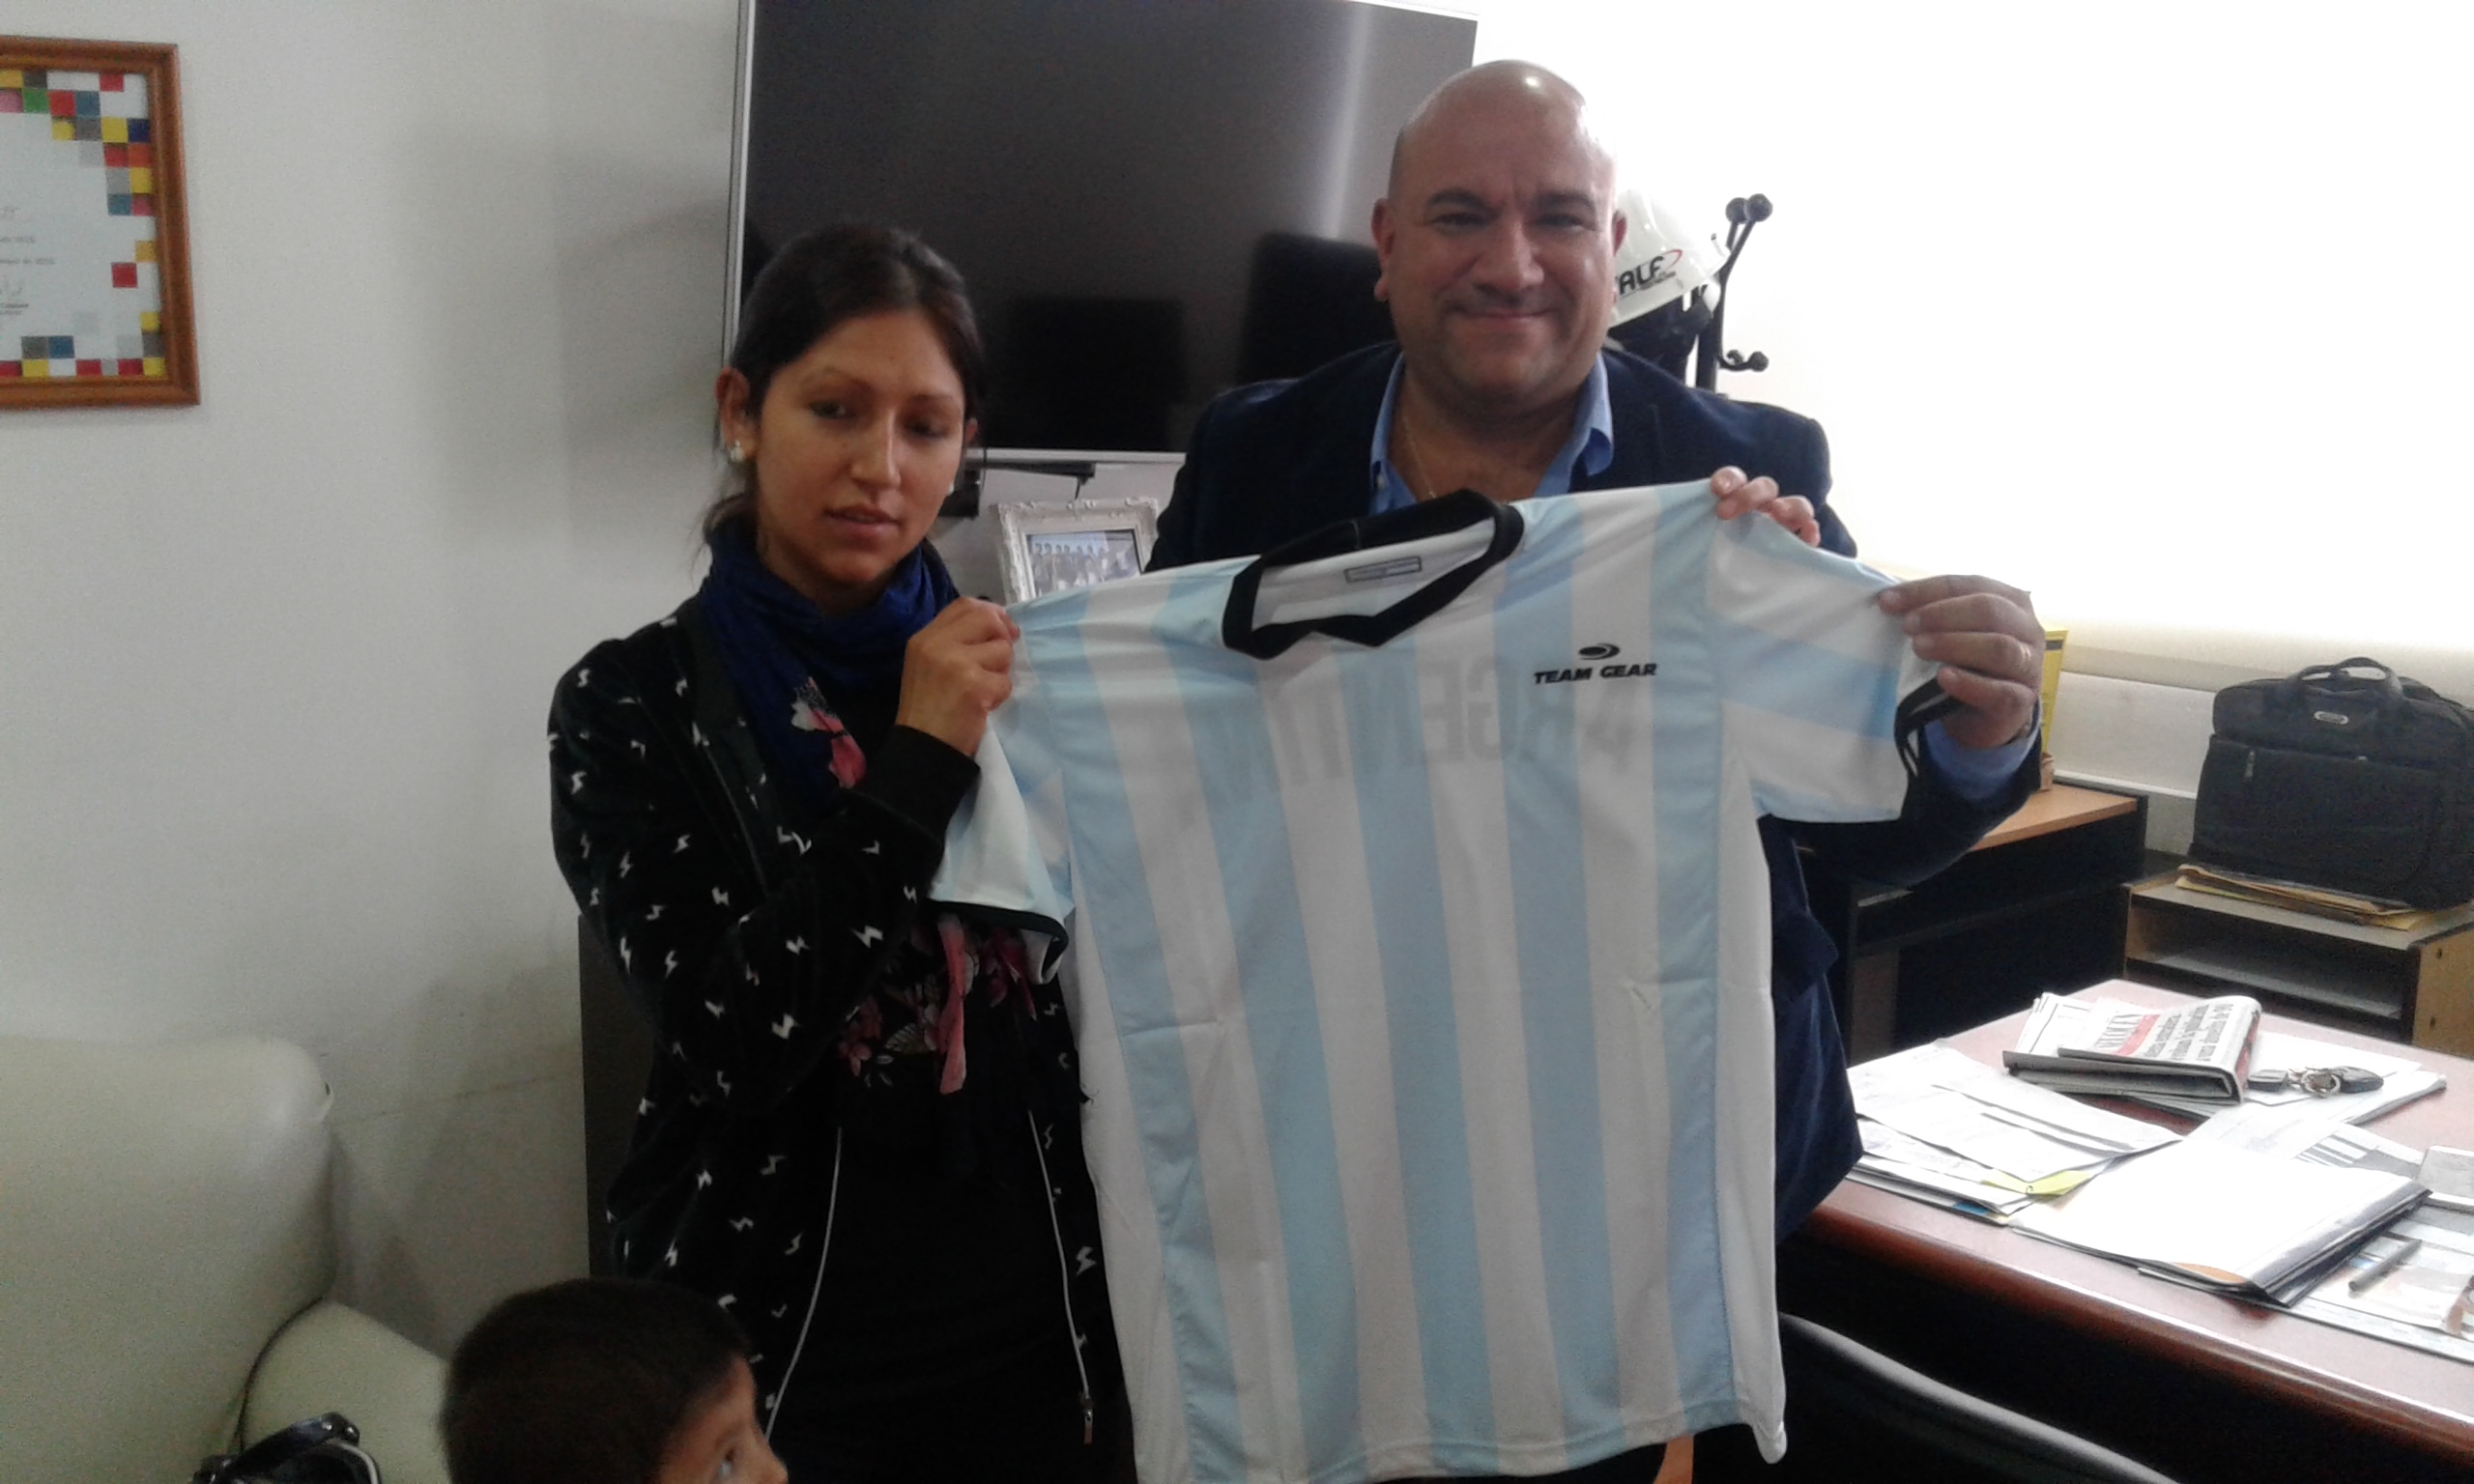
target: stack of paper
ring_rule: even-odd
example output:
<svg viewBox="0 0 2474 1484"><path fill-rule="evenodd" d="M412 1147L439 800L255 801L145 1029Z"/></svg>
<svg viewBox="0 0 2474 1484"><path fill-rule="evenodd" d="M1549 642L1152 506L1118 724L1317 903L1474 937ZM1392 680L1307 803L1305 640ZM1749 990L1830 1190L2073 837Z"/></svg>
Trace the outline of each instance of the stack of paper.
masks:
<svg viewBox="0 0 2474 1484"><path fill-rule="evenodd" d="M2368 1237L2420 1202L2425 1189L2409 1177L2364 1168L2340 1168L2259 1153L2229 1139L2196 1139L2122 1163L2059 1201L2020 1212L2015 1228L2050 1241L2131 1262L2157 1274L2241 1297L2288 1304L2308 1292Z"/></svg>
<svg viewBox="0 0 2474 1484"><path fill-rule="evenodd" d="M2138 1266L2145 1271L2234 1297L2278 1303L2321 1321L2474 1362L2466 1283L2474 1278L2474 1213L2417 1209L2426 1192L2413 1177L2421 1153L2349 1125L2372 1099L2416 1097L2413 1063L2259 1032L2260 1054L2308 1053L2310 1066L2342 1061L2380 1070L2390 1082L2380 1093L2255 1101L2220 1108L2187 1138L2024 1083L1941 1044L1918 1047L1851 1069L1865 1151L1852 1180Z"/></svg>
<svg viewBox="0 0 2474 1484"><path fill-rule="evenodd" d="M2474 1284L2474 1212L2439 1207L2435 1195L2363 1246L2294 1305L2294 1313L2464 1361L2474 1362L2474 1336L2468 1335L2469 1284ZM2312 1124L2272 1107L2254 1104L2210 1120L2188 1137L2191 1142L2229 1142L2264 1155L2285 1156L2309 1163L2372 1170L2420 1179L2427 1184L2424 1152L2344 1123Z"/></svg>
<svg viewBox="0 0 2474 1484"><path fill-rule="evenodd" d="M2113 1158L2175 1142L2172 1132L2020 1082L1944 1046L1927 1044L1850 1070L1865 1150L1852 1179L1985 1219L2004 1220L2036 1198L2073 1189Z"/></svg>
<svg viewBox="0 0 2474 1484"><path fill-rule="evenodd" d="M2372 1248L2334 1271L2293 1308L2297 1314L2467 1362L2474 1362L2474 1336L2469 1336L2469 1287L2474 1281L2474 1223L2447 1220L2457 1213L2424 1209L2400 1221ZM2371 1257L2385 1243L2404 1248L2384 1271L2374 1271Z"/></svg>
<svg viewBox="0 0 2474 1484"><path fill-rule="evenodd" d="M2222 869L2186 864L2178 868L2176 884L2184 888L2357 924L2409 931L2425 926L2442 915L2442 910L2413 908L2407 903Z"/></svg>
<svg viewBox="0 0 2474 1484"><path fill-rule="evenodd" d="M1991 1167L1900 1132L1884 1124L1859 1117L1858 1126L1864 1153L1849 1178L1901 1195L1983 1219L2002 1221L2033 1198L2025 1184Z"/></svg>

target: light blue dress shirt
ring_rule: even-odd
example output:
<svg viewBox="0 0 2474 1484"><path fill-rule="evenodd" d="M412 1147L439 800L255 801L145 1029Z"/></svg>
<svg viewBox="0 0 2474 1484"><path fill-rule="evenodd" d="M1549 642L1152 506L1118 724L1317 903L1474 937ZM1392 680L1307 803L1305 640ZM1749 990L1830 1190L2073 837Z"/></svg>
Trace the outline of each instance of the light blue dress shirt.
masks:
<svg viewBox="0 0 2474 1484"><path fill-rule="evenodd" d="M1610 464L1614 453L1611 410L1603 357L1593 360L1591 372L1581 388L1574 425L1563 447L1554 456L1531 497L1569 494L1576 473L1601 473ZM1396 361L1377 415L1369 456L1371 483L1375 493L1369 513L1382 513L1415 504L1419 498L1389 461L1388 453L1395 412L1405 363ZM1436 489L1431 495L1452 493Z"/></svg>

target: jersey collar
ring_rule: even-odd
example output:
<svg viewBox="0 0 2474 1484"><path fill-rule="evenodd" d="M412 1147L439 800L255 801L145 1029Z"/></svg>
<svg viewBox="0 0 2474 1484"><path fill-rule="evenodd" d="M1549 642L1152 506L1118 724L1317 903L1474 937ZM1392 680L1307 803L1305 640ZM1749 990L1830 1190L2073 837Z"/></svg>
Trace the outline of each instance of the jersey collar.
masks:
<svg viewBox="0 0 2474 1484"><path fill-rule="evenodd" d="M1223 640L1228 648L1262 660L1277 657L1309 633L1320 633L1368 647L1380 645L1441 610L1517 548L1526 524L1517 508L1468 489L1405 508L1329 525L1280 546L1250 563L1232 580L1223 620ZM1490 522L1492 534L1485 549L1376 614L1339 614L1278 624L1255 623L1259 586L1270 570L1460 530Z"/></svg>

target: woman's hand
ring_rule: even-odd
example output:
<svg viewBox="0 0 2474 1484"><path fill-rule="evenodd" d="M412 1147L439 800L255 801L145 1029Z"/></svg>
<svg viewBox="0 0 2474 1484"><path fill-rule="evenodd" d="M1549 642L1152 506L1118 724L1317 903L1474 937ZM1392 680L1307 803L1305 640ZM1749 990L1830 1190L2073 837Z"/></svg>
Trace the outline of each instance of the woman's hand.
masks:
<svg viewBox="0 0 2474 1484"><path fill-rule="evenodd" d="M982 599L958 598L907 642L896 723L936 737L966 756L976 754L990 713L1009 697L1012 651L1021 631L1001 607Z"/></svg>

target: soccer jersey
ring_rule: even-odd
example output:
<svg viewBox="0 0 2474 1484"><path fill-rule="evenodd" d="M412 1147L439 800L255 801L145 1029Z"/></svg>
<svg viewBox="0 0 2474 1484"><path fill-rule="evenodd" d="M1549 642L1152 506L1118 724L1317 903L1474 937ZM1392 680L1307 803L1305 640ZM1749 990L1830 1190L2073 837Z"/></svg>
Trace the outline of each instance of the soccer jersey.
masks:
<svg viewBox="0 0 2474 1484"><path fill-rule="evenodd" d="M1504 506L1466 495L1332 528L1262 558L1188 567L1053 596L1020 608L1013 699L992 719L978 792L956 821L935 895L1064 929L1110 1285L1145 1481L1316 1480L1553 1471L1727 1422L1748 1422L1769 1457L1784 1448L1773 1276L1769 882L1754 820L1763 813L1824 822L1895 816L1913 762L1909 740L1940 691L1873 596L1888 580L1754 519L1720 524L1705 482Z"/></svg>

